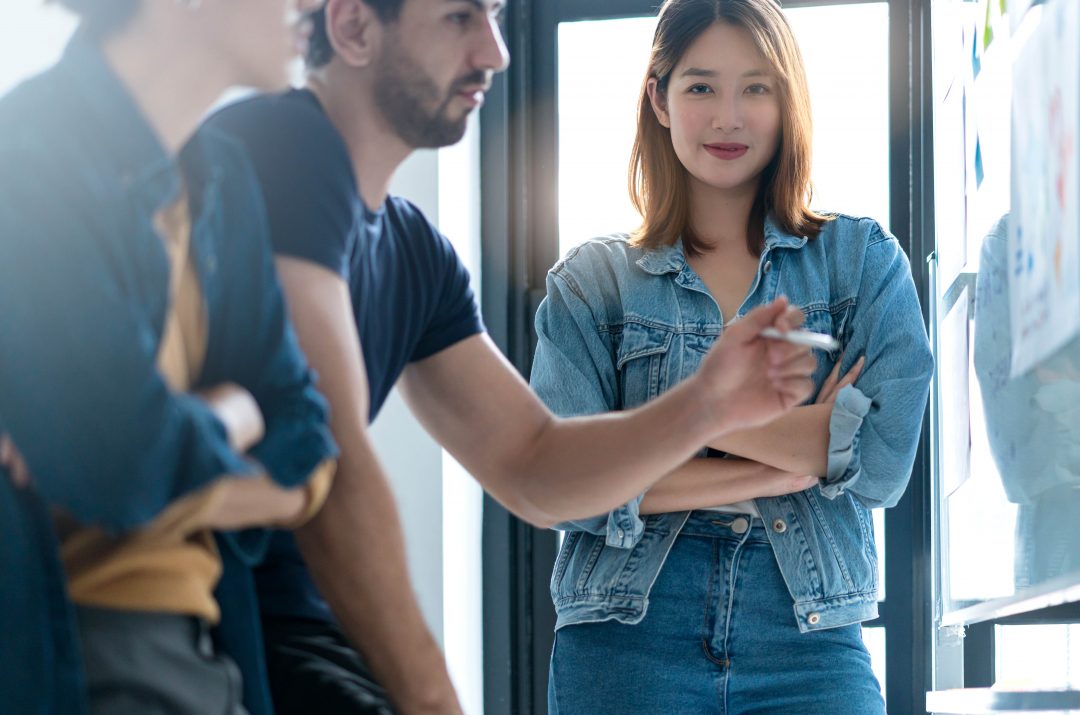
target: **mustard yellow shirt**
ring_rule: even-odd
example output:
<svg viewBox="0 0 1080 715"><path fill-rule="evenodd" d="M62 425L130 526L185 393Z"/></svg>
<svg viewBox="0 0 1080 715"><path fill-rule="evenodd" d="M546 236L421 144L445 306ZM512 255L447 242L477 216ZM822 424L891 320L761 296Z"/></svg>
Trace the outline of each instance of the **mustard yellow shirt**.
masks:
<svg viewBox="0 0 1080 715"><path fill-rule="evenodd" d="M223 494L224 482L219 481L172 504L145 528L122 536L110 536L100 529L60 524L61 554L69 582L70 597L76 604L122 610L176 613L200 617L213 624L221 616L212 592L221 574L221 561L212 533L207 527L207 515L214 511ZM208 337L208 315L190 250L191 228L186 199L182 198L158 214L157 225L165 243L170 263L170 302L158 355L158 369L170 388L178 392L189 391L196 382L205 357ZM333 459L322 462L306 485L306 509L288 524L270 525L293 528L309 520L325 502L335 469Z"/></svg>

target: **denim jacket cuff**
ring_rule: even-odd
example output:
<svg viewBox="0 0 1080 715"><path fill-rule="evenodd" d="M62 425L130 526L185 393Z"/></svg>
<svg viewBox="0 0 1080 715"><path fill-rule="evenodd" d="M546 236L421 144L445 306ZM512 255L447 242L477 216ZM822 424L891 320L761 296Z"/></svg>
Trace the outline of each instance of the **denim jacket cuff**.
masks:
<svg viewBox="0 0 1080 715"><path fill-rule="evenodd" d="M644 531L644 522L639 515L640 504L644 495L642 494L630 502L610 512L608 516L606 535L606 545L616 548L631 549L640 541Z"/></svg>
<svg viewBox="0 0 1080 715"><path fill-rule="evenodd" d="M857 388L849 385L843 388L838 394L831 414L829 428L830 435L827 462L827 473L820 481L820 488L823 495L831 499L836 498L855 482L861 473L860 464L858 457L859 445L858 435L863 421L871 406L871 400Z"/></svg>

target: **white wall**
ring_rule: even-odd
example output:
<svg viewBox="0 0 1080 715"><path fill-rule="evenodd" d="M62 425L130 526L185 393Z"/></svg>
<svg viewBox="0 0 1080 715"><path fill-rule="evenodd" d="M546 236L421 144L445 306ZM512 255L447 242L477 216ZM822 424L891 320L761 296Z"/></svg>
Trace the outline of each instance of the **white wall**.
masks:
<svg viewBox="0 0 1080 715"><path fill-rule="evenodd" d="M473 479L423 431L395 390L373 426L373 440L394 486L405 528L410 574L426 620L445 651L452 676L466 715L480 715L483 711L482 594L481 546L482 492ZM474 291L479 295L480 233L479 175L479 125L474 116L464 141L444 150L416 152L397 172L391 191L412 200L448 236L472 274Z"/></svg>

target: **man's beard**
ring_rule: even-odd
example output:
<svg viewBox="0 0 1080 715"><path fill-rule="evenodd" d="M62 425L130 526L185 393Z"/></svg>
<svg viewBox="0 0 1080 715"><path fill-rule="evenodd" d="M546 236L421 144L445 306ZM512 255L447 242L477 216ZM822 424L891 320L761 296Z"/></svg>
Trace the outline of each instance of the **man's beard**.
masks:
<svg viewBox="0 0 1080 715"><path fill-rule="evenodd" d="M449 116L449 105L462 88L487 84L487 73L479 71L457 80L433 112L426 108L439 101L441 93L432 79L407 55L400 48L400 42L390 44L380 60L382 66L375 82L375 98L380 110L392 128L405 143L414 148L438 148L455 144L463 138L467 125L468 111L456 119Z"/></svg>

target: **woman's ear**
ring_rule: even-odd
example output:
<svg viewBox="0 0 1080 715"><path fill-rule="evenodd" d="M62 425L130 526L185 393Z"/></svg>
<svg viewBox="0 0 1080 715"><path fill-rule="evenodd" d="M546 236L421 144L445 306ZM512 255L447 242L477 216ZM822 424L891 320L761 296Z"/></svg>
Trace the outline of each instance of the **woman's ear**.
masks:
<svg viewBox="0 0 1080 715"><path fill-rule="evenodd" d="M647 83L647 91L652 108L660 124L664 127L670 129L671 125L667 107L667 99L666 92L660 88L657 78L650 77Z"/></svg>
<svg viewBox="0 0 1080 715"><path fill-rule="evenodd" d="M381 39L383 26L374 10L364 0L328 0L325 13L327 35L336 56L350 66L355 67L368 66L376 56Z"/></svg>

